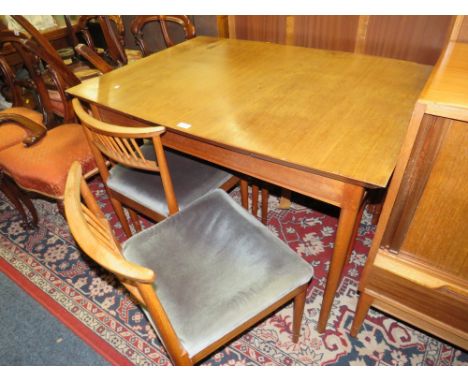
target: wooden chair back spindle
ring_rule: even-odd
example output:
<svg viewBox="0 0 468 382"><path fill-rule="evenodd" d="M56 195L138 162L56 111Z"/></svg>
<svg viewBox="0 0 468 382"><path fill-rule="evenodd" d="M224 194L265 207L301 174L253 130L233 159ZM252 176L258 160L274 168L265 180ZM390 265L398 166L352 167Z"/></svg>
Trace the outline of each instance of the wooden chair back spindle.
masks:
<svg viewBox="0 0 468 382"><path fill-rule="evenodd" d="M94 118L85 111L78 99L73 99L73 106L76 114L84 126L95 156L95 158L104 181L105 183L109 175L105 162L106 158L125 166L137 169L160 173L169 209L170 214L174 214L179 210L163 148L160 136L165 132L165 128L161 126L143 128L139 127L125 127L108 124ZM156 160L147 159L142 152L136 139L151 139L155 150Z"/></svg>

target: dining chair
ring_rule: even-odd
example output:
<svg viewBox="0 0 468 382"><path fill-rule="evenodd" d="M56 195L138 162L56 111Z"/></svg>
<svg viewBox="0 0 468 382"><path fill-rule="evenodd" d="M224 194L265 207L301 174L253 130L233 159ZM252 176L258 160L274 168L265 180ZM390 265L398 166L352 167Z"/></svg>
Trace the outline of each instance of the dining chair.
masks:
<svg viewBox="0 0 468 382"><path fill-rule="evenodd" d="M130 62L140 59L143 56L139 50L131 49L125 47L125 27L121 16L115 15L82 15L78 20L77 24L74 29L76 34L80 36L86 45L91 49L105 58L108 63L115 67L123 66ZM103 41L96 42L90 29L91 24L96 26L102 37Z"/></svg>
<svg viewBox="0 0 468 382"><path fill-rule="evenodd" d="M31 39L26 38L25 35L3 30L0 34L0 49L4 44L9 44L23 60L32 80L38 91L44 117L44 124L41 124L36 112L29 111L30 122L25 114L15 117L15 108L7 110L11 114L2 119L6 125L0 125L0 137L5 132L5 140L16 139L20 136L24 138L24 131L18 125L26 129L31 125L35 125L45 135L41 140L29 146L17 141L0 151L0 164L3 180L7 177L6 183L13 183L23 190L32 191L57 200L59 210L63 211L62 202L67 172L72 162L77 160L81 162L88 176L96 173L96 165L82 126L73 122L74 114L62 119L62 123L57 119L51 117L54 113L52 105L42 77L42 69L46 70L55 82L63 95L65 109L70 103L65 93L68 84L64 78L78 85L79 81L71 72L66 70L65 66L61 60L48 52ZM26 197L23 193L18 199ZM44 125L50 126L49 131ZM22 135L17 135L19 130Z"/></svg>
<svg viewBox="0 0 468 382"><path fill-rule="evenodd" d="M28 37L35 42L50 55L55 57L55 59L63 61L60 56L59 51L64 49L56 50L49 40L38 30L23 16L19 15L12 15L11 17L18 23L29 36ZM70 64L66 64L67 69L75 75L78 79L83 80L95 76L99 75L99 72L93 68L88 66L82 62L76 60Z"/></svg>
<svg viewBox="0 0 468 382"><path fill-rule="evenodd" d="M100 173L107 190L110 200L127 236L132 236L131 230L122 208L122 204L128 208L135 231L141 231L141 225L135 211L156 221L160 221L184 208L199 197L216 188L231 189L239 182L238 178L222 169L174 151L162 149L161 136L166 130L161 126L157 128L125 127L105 123L93 117L85 111L78 99L73 99L73 107L85 130ZM115 162L114 166L109 170L105 161ZM137 139L147 139L143 144L138 144Z"/></svg>
<svg viewBox="0 0 468 382"><path fill-rule="evenodd" d="M80 80L73 72L63 61L47 39L46 39L22 16L12 16L28 33L30 36L17 32L6 30L0 31L0 43L2 47L9 43L21 58L24 66L28 73L35 91L38 95L40 107L44 116L44 122L48 127L52 127L59 123L70 123L74 121L75 117L69 99L65 92L66 88L79 84Z"/></svg>
<svg viewBox="0 0 468 382"><path fill-rule="evenodd" d="M294 301L292 330L292 341L298 343L308 284L313 274L313 268L222 190L211 191L193 202L178 213L135 235L120 245L114 238L110 227L82 176L80 165L74 162L69 172L65 194L65 212L71 232L81 249L99 265L116 275L142 308L174 364L179 365L194 365L289 302ZM144 128L147 135L162 133L159 127Z"/></svg>
<svg viewBox="0 0 468 382"><path fill-rule="evenodd" d="M175 44L174 39L171 35L172 26L182 27L185 40L195 37L195 28L189 17L182 15L148 15L146 16L136 16L132 21L130 29L135 39L137 45L145 57L151 53L143 34L143 29L149 24L158 24L160 28L164 43L165 43L166 47L170 47Z"/></svg>

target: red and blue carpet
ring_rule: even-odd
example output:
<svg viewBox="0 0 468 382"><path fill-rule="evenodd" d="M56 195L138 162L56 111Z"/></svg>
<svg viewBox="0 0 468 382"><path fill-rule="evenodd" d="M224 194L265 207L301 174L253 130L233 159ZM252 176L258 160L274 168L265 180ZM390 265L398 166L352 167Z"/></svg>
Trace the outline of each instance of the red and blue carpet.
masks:
<svg viewBox="0 0 468 382"><path fill-rule="evenodd" d="M337 221L334 211L304 199L287 210L278 209L277 197L270 197L268 227L315 268L315 277L309 289L302 327L302 335L298 345L291 342L292 306L287 306L204 361L203 365L468 365L468 354L454 347L371 309L357 338L351 337L349 333L357 300L357 281L366 259L374 231L370 215L365 214L351 258L345 269L326 332L318 335L316 328L326 275L332 253ZM35 230L25 230L18 215L0 194L0 268L32 295L64 323L113 364L126 365L171 365L168 357L144 315L114 277L96 266L77 249L64 220L58 213L55 204L40 200L35 201L40 217L40 227ZM102 184L97 178L92 183L92 188L102 207L120 235L121 231L107 200ZM231 195L238 201L239 192L233 191Z"/></svg>

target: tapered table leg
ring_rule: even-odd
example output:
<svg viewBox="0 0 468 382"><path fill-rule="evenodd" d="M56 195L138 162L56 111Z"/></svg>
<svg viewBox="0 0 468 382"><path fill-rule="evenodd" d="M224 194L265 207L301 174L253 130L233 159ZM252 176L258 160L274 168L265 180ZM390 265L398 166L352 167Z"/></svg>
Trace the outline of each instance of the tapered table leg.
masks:
<svg viewBox="0 0 468 382"><path fill-rule="evenodd" d="M343 202L339 218L334 250L332 257L319 318L317 329L320 334L325 331L333 302L341 277L342 271L349 252L352 248L350 241L355 237L354 233L360 217L361 207L364 195L364 188L353 185L347 185L344 193Z"/></svg>

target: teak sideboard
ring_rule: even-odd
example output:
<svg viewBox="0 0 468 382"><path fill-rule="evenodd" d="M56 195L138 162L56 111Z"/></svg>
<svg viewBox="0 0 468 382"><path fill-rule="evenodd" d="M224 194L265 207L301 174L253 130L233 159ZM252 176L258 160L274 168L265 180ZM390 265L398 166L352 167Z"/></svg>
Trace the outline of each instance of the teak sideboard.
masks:
<svg viewBox="0 0 468 382"><path fill-rule="evenodd" d="M463 348L468 349L468 86L468 43L450 42L429 79L416 105L405 142L391 183L371 250L360 284L360 297L351 334L356 335L371 305Z"/></svg>

